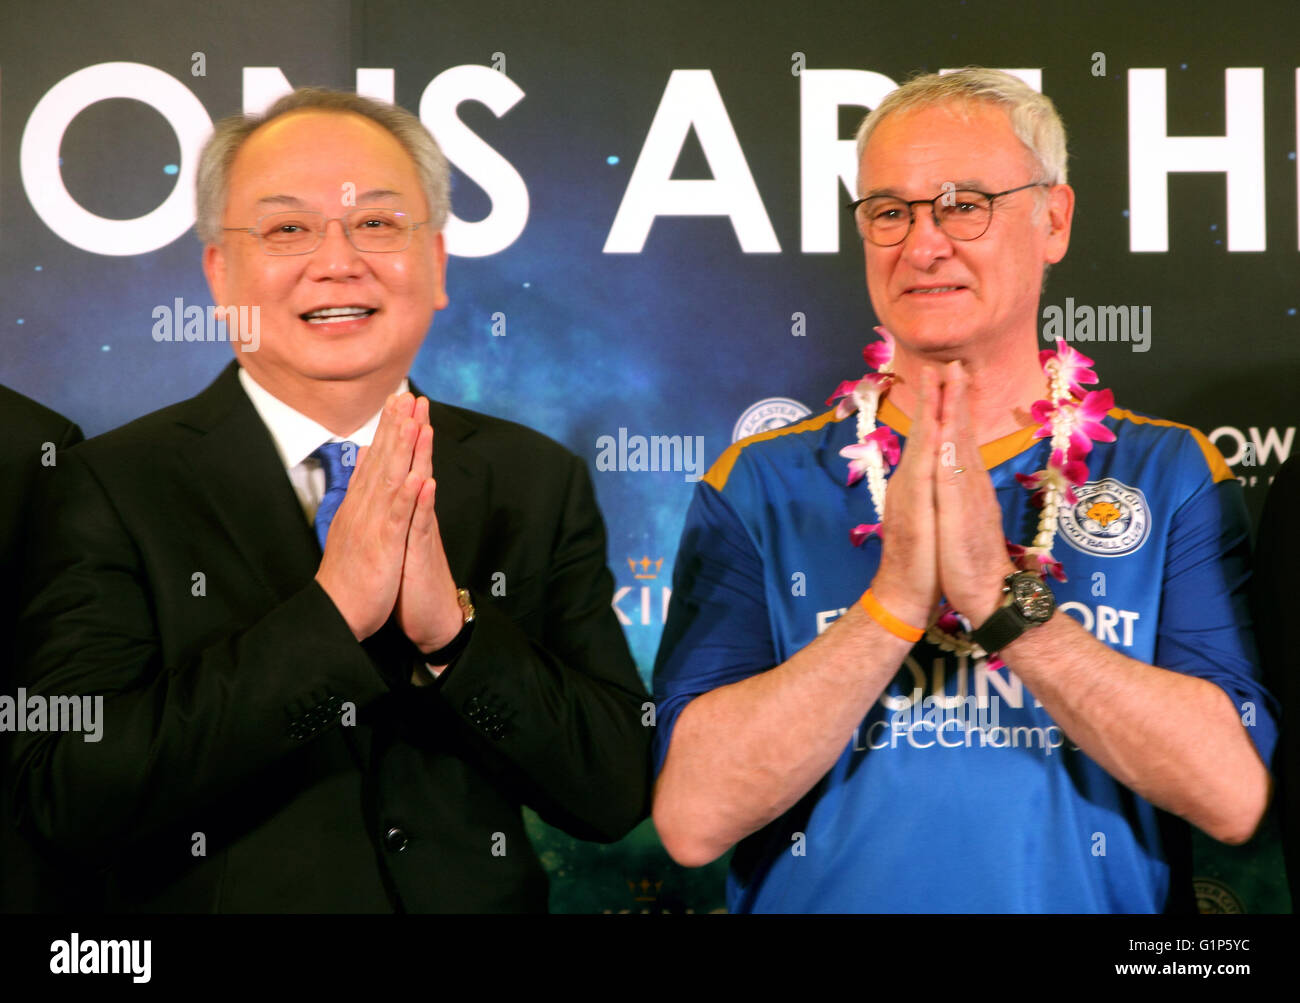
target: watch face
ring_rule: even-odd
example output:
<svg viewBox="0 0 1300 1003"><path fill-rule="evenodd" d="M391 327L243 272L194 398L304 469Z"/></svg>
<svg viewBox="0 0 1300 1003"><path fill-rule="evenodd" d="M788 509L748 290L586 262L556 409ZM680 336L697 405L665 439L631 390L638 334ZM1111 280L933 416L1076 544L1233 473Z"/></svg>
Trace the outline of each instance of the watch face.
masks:
<svg viewBox="0 0 1300 1003"><path fill-rule="evenodd" d="M1032 575L1025 574L1015 576L1011 584L1011 595L1013 601L1025 617L1032 622L1044 622L1050 618L1055 609L1055 601L1053 593L1045 584Z"/></svg>

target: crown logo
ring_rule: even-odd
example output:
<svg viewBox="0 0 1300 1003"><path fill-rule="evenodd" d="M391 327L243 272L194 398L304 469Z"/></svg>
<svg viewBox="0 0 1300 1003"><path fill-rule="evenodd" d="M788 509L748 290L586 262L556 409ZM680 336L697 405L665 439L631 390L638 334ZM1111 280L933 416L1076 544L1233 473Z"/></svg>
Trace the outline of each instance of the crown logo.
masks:
<svg viewBox="0 0 1300 1003"><path fill-rule="evenodd" d="M644 556L639 560L629 557L627 562L635 578L639 580L654 580L662 568L663 558L661 557L653 561L648 556Z"/></svg>
<svg viewBox="0 0 1300 1003"><path fill-rule="evenodd" d="M637 902L654 902L657 898L663 883L663 880L653 881L648 877L644 877L639 881L626 881L628 887Z"/></svg>

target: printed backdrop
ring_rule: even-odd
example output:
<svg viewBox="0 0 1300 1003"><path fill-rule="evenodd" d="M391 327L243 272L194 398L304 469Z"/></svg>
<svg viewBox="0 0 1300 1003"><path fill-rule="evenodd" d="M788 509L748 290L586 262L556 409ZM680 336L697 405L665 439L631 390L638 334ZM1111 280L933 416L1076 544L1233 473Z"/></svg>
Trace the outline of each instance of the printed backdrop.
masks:
<svg viewBox="0 0 1300 1003"><path fill-rule="evenodd" d="M864 285L861 247L843 210L855 168L850 137L865 111L910 73L978 64L1015 70L1054 99L1071 133L1070 180L1079 196L1071 250L1046 285L1043 324L1078 338L1129 318L1127 340L1080 342L1121 405L1197 426L1212 437L1242 480L1255 518L1273 472L1295 445L1300 244L1297 162L1300 8L1184 2L1151 14L1130 3L1096 3L1068 13L973 0L936 0L925 5L757 0L653 3L355 0L212 5L195 0L140 0L127 4L7 0L0 14L0 381L67 414L91 436L201 390L231 357L228 343L156 340L157 310L210 304L191 225L194 158L212 120L241 109L259 110L292 85L355 88L418 112L455 163L448 308L437 316L412 374L435 397L534 425L589 459L609 531L616 609L647 681L662 626L678 535L694 481L733 438L817 410L839 380L862 375L861 349L875 323ZM670 863L648 822L617 846L584 845L532 821L557 912L707 911L721 908L724 861L693 872ZM1273 830L1242 849L1197 840L1198 891L1205 911L1275 912L1290 909ZM641 469L639 448L666 444L661 469Z"/></svg>

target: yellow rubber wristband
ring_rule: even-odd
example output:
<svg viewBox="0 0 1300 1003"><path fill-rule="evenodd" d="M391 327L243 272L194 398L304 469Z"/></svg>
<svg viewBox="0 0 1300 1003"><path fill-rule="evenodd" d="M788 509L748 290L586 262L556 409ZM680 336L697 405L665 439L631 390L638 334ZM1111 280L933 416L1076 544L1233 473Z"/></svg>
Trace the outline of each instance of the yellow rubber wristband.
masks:
<svg viewBox="0 0 1300 1003"><path fill-rule="evenodd" d="M898 638L915 643L923 637L925 632L923 628L912 627L889 612L874 595L870 587L863 595L860 601L863 608L876 622Z"/></svg>

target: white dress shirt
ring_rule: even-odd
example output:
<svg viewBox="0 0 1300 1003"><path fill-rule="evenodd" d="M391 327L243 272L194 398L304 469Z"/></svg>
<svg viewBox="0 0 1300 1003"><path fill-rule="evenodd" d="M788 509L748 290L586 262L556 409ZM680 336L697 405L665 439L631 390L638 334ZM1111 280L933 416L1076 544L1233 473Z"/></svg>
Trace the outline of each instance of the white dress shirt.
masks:
<svg viewBox="0 0 1300 1003"><path fill-rule="evenodd" d="M326 442L351 441L359 447L371 445L382 413L382 407L366 423L349 435L339 437L317 422L281 401L264 388L241 365L238 375L241 384L269 432L308 522L312 523L326 488L324 470L321 462L310 455ZM394 392L400 393L409 391L408 381L404 378Z"/></svg>
<svg viewBox="0 0 1300 1003"><path fill-rule="evenodd" d="M240 382L270 434L309 524L314 524L315 515L326 489L324 469L320 461L310 455L324 443L350 441L359 447L371 445L382 413L382 407L365 424L349 435L337 436L317 422L281 401L264 388L241 365L238 375ZM409 382L404 378L394 393L409 392ZM441 674L442 668L425 664L434 679ZM411 680L415 685L425 685L428 681L417 676Z"/></svg>

